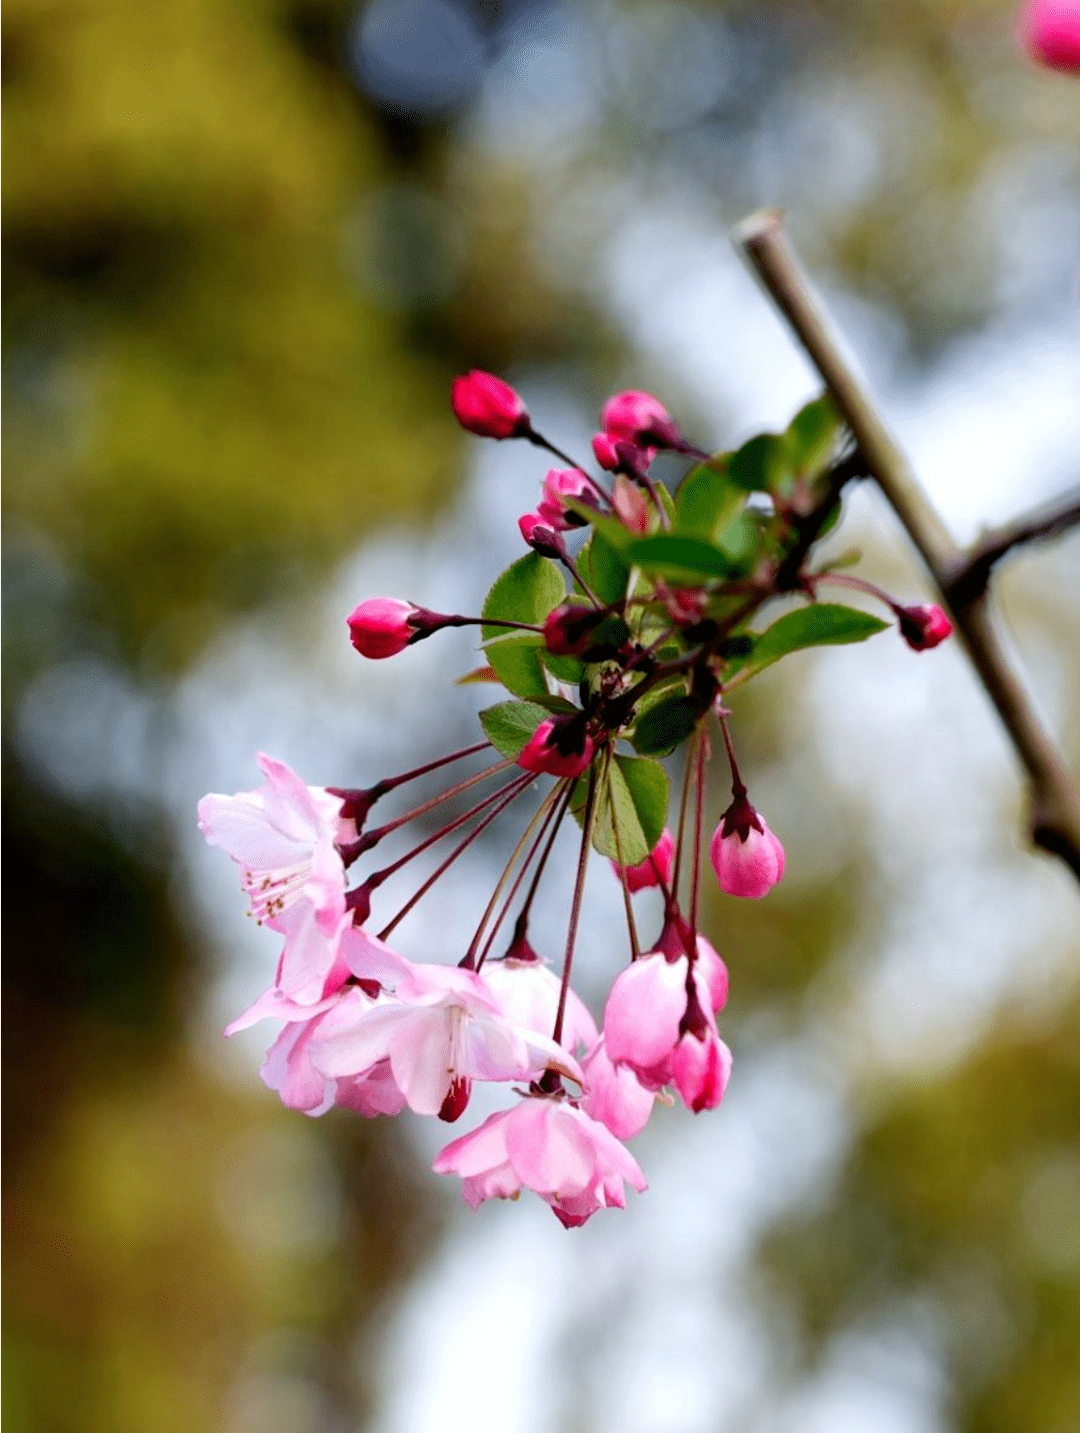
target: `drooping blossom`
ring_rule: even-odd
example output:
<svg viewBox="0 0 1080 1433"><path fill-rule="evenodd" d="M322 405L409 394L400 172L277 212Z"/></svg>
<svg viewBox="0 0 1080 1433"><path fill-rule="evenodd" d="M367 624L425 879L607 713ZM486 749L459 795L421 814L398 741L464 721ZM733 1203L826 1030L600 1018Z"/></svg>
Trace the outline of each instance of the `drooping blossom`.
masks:
<svg viewBox="0 0 1080 1433"><path fill-rule="evenodd" d="M566 548L560 535L551 525L549 517L538 509L521 516L518 520L519 530L524 541L535 551L542 555L556 558L565 555Z"/></svg>
<svg viewBox="0 0 1080 1433"><path fill-rule="evenodd" d="M1080 0L1025 0L1018 14L1018 33L1021 44L1028 54L1043 65L1074 74L1080 74Z"/></svg>
<svg viewBox="0 0 1080 1433"><path fill-rule="evenodd" d="M542 721L518 758L516 763L527 771L564 777L579 776L588 768L595 751L595 742L588 734L583 716L579 715L556 717Z"/></svg>
<svg viewBox="0 0 1080 1433"><path fill-rule="evenodd" d="M360 603L347 619L352 645L362 655L371 659L387 658L400 652L414 639L415 631L409 621L416 609L413 604L399 599L373 598Z"/></svg>
<svg viewBox="0 0 1080 1433"><path fill-rule="evenodd" d="M259 752L256 761L267 779L259 789L230 796L210 793L198 805L198 826L209 843L225 850L241 866L242 880L255 920L286 936L275 983L286 995L305 1005L321 1000L336 962L341 935L348 922L345 904L346 871L337 845L357 840L356 823L341 816L341 801L321 787L307 787L286 764Z"/></svg>
<svg viewBox="0 0 1080 1433"><path fill-rule="evenodd" d="M599 496L594 483L579 468L565 469L549 469L544 481L543 497L537 511L555 531L562 531L584 525L587 520L569 509L567 505L567 499L576 499L594 506L598 504Z"/></svg>
<svg viewBox="0 0 1080 1433"><path fill-rule="evenodd" d="M554 1028L561 988L561 981L525 940L516 940L505 958L485 961L482 971L483 978L510 1022L549 1036ZM579 996L568 988L561 1043L571 1052L595 1045L598 1035L595 1021Z"/></svg>
<svg viewBox="0 0 1080 1433"><path fill-rule="evenodd" d="M616 439L606 432L602 431L594 435L591 443L594 455L598 463L605 471L614 472L618 470L621 464L621 458L616 446Z"/></svg>
<svg viewBox="0 0 1080 1433"><path fill-rule="evenodd" d="M610 862L617 876L624 879L629 890L632 894L642 889L657 887L662 882L670 887L674 862L674 840L671 832L667 827L648 856L637 865L621 868L616 861Z"/></svg>
<svg viewBox="0 0 1080 1433"><path fill-rule="evenodd" d="M625 1184L642 1193L648 1184L636 1160L607 1127L564 1098L530 1094L510 1109L494 1114L474 1131L448 1144L436 1157L432 1167L437 1174L458 1174L463 1180L463 1197L474 1210L488 1198L515 1198L523 1188L531 1189L547 1202L565 1228L580 1226L598 1209L625 1206Z"/></svg>
<svg viewBox="0 0 1080 1433"><path fill-rule="evenodd" d="M370 1006L343 1002L328 1013L311 1045L311 1062L321 1074L339 1079L363 1072L385 1058L410 1108L420 1114L455 1118L465 1109L471 1080L504 1081L540 1075L549 1067L583 1084L583 1072L568 1051L547 1036L510 1021L480 974L457 967L410 963L394 953L395 973L389 973L386 950L362 934L347 938L346 952L356 975L392 984L392 997Z"/></svg>
<svg viewBox="0 0 1080 1433"><path fill-rule="evenodd" d="M763 898L784 875L785 853L783 845L770 829L763 818L742 794L735 797L715 830L710 846L710 858L721 888L729 895L753 899Z"/></svg>
<svg viewBox="0 0 1080 1433"><path fill-rule="evenodd" d="M501 439L525 435L529 430L529 416L523 400L512 387L494 375L480 370L472 370L468 374L456 377L453 381L451 392L451 403L456 418L465 429L480 436Z"/></svg>
<svg viewBox="0 0 1080 1433"><path fill-rule="evenodd" d="M655 1092L645 1088L629 1065L614 1066L607 1053L604 1037L600 1037L581 1061L586 1080L585 1092L580 1102L581 1108L594 1119L599 1120L620 1140L630 1139L643 1129L651 1115L656 1096Z"/></svg>
<svg viewBox="0 0 1080 1433"><path fill-rule="evenodd" d="M900 631L904 639L913 650L920 651L932 649L947 639L953 630L952 623L939 606L928 604L895 607Z"/></svg>
<svg viewBox="0 0 1080 1433"><path fill-rule="evenodd" d="M615 395L607 401L602 411L601 419L605 433L615 441L622 440L641 447L677 447L683 443L682 433L664 405L650 393L637 390L628 390Z"/></svg>

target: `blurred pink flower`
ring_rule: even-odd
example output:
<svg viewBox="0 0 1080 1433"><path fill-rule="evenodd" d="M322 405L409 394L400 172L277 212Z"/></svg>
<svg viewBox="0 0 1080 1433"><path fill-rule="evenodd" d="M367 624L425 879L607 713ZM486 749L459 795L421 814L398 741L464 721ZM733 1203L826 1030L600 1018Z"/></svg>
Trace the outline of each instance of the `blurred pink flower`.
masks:
<svg viewBox="0 0 1080 1433"><path fill-rule="evenodd" d="M1049 67L1080 75L1080 0L1026 0L1018 14L1018 33L1021 45L1037 61Z"/></svg>

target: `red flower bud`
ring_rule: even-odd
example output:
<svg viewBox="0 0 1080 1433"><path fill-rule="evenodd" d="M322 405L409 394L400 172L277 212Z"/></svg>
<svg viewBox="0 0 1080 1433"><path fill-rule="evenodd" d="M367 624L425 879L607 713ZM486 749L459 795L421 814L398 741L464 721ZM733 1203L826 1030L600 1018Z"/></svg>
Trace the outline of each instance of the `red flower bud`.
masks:
<svg viewBox="0 0 1080 1433"><path fill-rule="evenodd" d="M398 653L414 639L415 631L409 620L417 610L411 603L397 599L375 598L359 604L347 619L353 646L364 656L374 659L387 658Z"/></svg>
<svg viewBox="0 0 1080 1433"><path fill-rule="evenodd" d="M665 827L664 831L650 854L639 864L622 869L614 859L611 863L617 875L624 876L630 893L659 885L661 880L670 887L674 861L674 841L671 831Z"/></svg>
<svg viewBox="0 0 1080 1433"><path fill-rule="evenodd" d="M1021 45L1031 57L1043 65L1071 73L1080 73L1080 0L1026 0L1018 15L1018 37Z"/></svg>
<svg viewBox="0 0 1080 1433"><path fill-rule="evenodd" d="M518 765L528 771L567 777L577 777L588 768L595 750L595 744L586 732L584 716L578 715L551 718L542 722L518 758Z"/></svg>
<svg viewBox="0 0 1080 1433"><path fill-rule="evenodd" d="M680 430L664 406L657 398L643 391L629 390L613 396L604 406L601 417L606 434L615 441L622 440L641 447L671 448L681 446L684 441Z"/></svg>
<svg viewBox="0 0 1080 1433"><path fill-rule="evenodd" d="M514 389L494 375L478 370L474 370L453 380L451 398L453 411L460 424L467 430L480 436L501 439L525 435L529 429L529 417L524 402Z"/></svg>
<svg viewBox="0 0 1080 1433"><path fill-rule="evenodd" d="M895 608L901 634L912 650L921 651L933 648L948 638L952 631L952 624L941 608L934 605L916 605Z"/></svg>
<svg viewBox="0 0 1080 1433"><path fill-rule="evenodd" d="M519 529L524 540L529 546L542 555L558 559L566 554L566 546L558 532L552 527L549 515L545 513L543 504L536 511L522 515L519 519Z"/></svg>

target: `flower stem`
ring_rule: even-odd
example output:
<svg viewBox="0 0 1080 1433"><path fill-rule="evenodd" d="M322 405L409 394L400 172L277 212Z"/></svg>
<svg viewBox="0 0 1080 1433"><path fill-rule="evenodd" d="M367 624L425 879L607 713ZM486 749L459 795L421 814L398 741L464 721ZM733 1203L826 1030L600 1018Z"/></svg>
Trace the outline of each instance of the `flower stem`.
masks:
<svg viewBox="0 0 1080 1433"><path fill-rule="evenodd" d="M512 860L516 858L526 838L530 836L537 818L543 816L542 822L531 847L522 863L511 888L483 944L475 968L479 971L487 958L499 931L512 905L533 861L543 842L551 823L556 817L558 801L565 789L558 785L551 789L526 831ZM519 920L523 935L528 916L524 922ZM485 921L490 913L485 911ZM476 938L481 934L479 929Z"/></svg>
<svg viewBox="0 0 1080 1433"><path fill-rule="evenodd" d="M588 792L583 820L583 830L573 897L568 928L567 942L559 1001L553 1033L555 1043L561 1043L561 1039L573 957L596 812L598 805L596 799L598 784L596 763L590 768Z"/></svg>
<svg viewBox="0 0 1080 1433"><path fill-rule="evenodd" d="M357 842L344 849L346 862L354 860L386 836L399 828L501 771L515 765L513 761L506 759L476 773L385 825L361 836Z"/></svg>
<svg viewBox="0 0 1080 1433"><path fill-rule="evenodd" d="M641 954L632 901L627 878L617 807L611 785L610 754L605 766L604 776L607 782L618 868L631 947L631 961L637 961Z"/></svg>
<svg viewBox="0 0 1080 1433"><path fill-rule="evenodd" d="M693 760L693 748L686 754L680 798L675 860L672 875L672 891L677 895L680 885L687 813Z"/></svg>
<svg viewBox="0 0 1080 1433"><path fill-rule="evenodd" d="M460 963L464 969L479 968L475 963L476 954L486 926L516 863L532 835L552 806L556 788L552 788L546 795L526 827L502 871L466 952L465 956Z"/></svg>
<svg viewBox="0 0 1080 1433"><path fill-rule="evenodd" d="M747 788L742 781L729 733L726 718L718 715L717 718L725 744L727 756L732 777L732 794L737 798L746 796Z"/></svg>
<svg viewBox="0 0 1080 1433"><path fill-rule="evenodd" d="M705 783L705 765L708 755L708 741L703 723L699 729L696 751L696 803L694 837L694 848L690 911L690 925L696 932L698 925L698 914L702 836L704 813Z"/></svg>

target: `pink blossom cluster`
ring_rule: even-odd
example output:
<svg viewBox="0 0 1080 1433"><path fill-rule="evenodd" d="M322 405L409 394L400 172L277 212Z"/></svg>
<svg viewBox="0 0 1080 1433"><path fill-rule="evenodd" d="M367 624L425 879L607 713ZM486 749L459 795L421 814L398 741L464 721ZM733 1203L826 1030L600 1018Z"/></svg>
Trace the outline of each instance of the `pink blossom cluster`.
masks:
<svg viewBox="0 0 1080 1433"><path fill-rule="evenodd" d="M368 598L348 618L350 641L366 659L387 659L448 626L480 626L489 663L472 676L502 683L515 698L480 713L486 739L364 789L308 786L283 762L259 754L263 784L253 791L202 798L199 829L237 863L254 918L280 941L271 988L227 1028L228 1035L269 1017L282 1024L263 1061L262 1078L286 1106L315 1117L338 1105L367 1117L411 1112L453 1123L466 1113L476 1081L507 1085L508 1105L438 1152L434 1170L459 1176L469 1205L533 1190L568 1228L646 1188L644 1173L624 1143L642 1131L660 1095L698 1113L721 1104L732 1060L716 1023L728 996L727 967L697 927L703 849L724 894L758 901L785 875L785 848L750 800L736 760L723 696L753 673L760 642L770 661L801 646L860 639L887 624L852 609L816 607L819 585L830 582L865 592L890 609L908 646L923 652L945 640L952 627L939 607L903 605L860 578L826 569L789 571L788 547L805 560L799 524L835 495L816 493L804 434L832 421L819 405L799 417L787 477L771 491L772 515L744 512L758 554L740 568L720 542L680 528L678 508L649 470L661 450L687 459L699 512L739 513L750 489L728 476L741 455L709 455L694 447L659 400L637 389L608 399L592 447L601 472L592 477L537 431L519 394L496 376L474 371L453 381L452 406L463 428L482 437L527 440L568 464L547 471L538 505L518 522L529 551L495 583L481 617L439 613L400 598ZM398 924L495 819L539 788L538 777L553 777L503 870L471 940L447 933L447 963L411 962L388 943ZM610 983L600 1028L570 984L586 871L592 848L607 856L622 889L630 960ZM529 917L556 837L571 814L582 830L560 975L529 944ZM432 771L493 751L499 759L379 826L370 825L374 805ZM403 854L354 881L353 871L393 833L495 781L501 782ZM452 835L456 844L384 926L372 920L372 897L384 881ZM814 605L816 627L757 634L746 625L762 605L793 591ZM706 845L710 722L721 734L732 795ZM668 780L658 760L687 744L676 832L667 826ZM660 900L661 926L651 945L641 941L634 897L644 890ZM592 531L575 556L566 542L579 528ZM515 909L509 941L496 947L500 929Z"/></svg>

